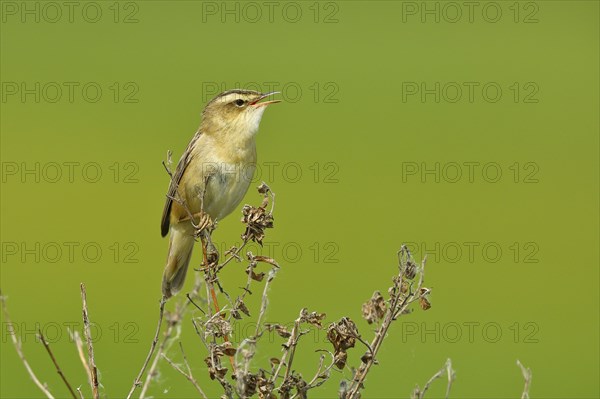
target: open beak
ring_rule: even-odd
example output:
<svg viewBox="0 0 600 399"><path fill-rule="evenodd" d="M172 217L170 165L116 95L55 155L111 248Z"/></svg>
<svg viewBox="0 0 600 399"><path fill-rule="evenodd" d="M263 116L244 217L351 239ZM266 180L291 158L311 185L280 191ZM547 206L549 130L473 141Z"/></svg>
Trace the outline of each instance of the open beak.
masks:
<svg viewBox="0 0 600 399"><path fill-rule="evenodd" d="M263 106L268 106L266 105L277 103L282 101L280 100L272 100L260 102L262 100L273 95L281 93L276 91L275 92L271 92L269 93L263 94L255 100L249 104L256 107Z"/></svg>

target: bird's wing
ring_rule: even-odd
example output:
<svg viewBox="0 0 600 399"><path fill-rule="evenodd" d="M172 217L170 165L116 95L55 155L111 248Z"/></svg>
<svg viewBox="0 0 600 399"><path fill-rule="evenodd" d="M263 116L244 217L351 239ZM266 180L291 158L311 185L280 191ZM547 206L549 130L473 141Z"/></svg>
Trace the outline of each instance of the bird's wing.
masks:
<svg viewBox="0 0 600 399"><path fill-rule="evenodd" d="M164 207L161 222L161 234L163 238L169 233L170 217L173 199L177 194L178 186L184 173L192 158L192 150L195 144L198 140L201 134L198 130L188 145L178 163L175 171L172 175L166 198L165 206Z"/></svg>

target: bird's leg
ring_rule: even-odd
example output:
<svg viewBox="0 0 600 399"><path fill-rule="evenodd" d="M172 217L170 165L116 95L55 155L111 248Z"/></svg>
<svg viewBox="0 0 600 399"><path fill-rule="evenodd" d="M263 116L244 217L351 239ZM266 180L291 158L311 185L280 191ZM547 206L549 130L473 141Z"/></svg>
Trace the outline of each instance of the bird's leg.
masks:
<svg viewBox="0 0 600 399"><path fill-rule="evenodd" d="M195 230L195 236L200 237L202 233L205 229L212 228L214 223L210 217L207 213L201 211L197 213L193 214L189 213L188 216L182 217L177 221L180 222L190 221Z"/></svg>

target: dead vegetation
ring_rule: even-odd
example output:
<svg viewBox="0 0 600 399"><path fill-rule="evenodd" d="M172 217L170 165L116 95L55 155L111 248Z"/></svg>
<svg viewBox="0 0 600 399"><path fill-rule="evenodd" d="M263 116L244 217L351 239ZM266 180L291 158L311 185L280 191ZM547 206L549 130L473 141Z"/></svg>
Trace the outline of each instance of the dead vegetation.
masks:
<svg viewBox="0 0 600 399"><path fill-rule="evenodd" d="M197 233L206 249L203 263L196 271L193 289L187 294L174 299L173 310L165 311L166 297L160 299L157 327L147 355L126 397L131 398L139 391L139 398L147 398L151 384L156 384L159 362L164 361L192 385L200 398L208 398L204 390L207 384L218 383L222 390L222 398L303 399L327 382L339 385L339 399L360 399L369 372L378 364L378 356L391 327L398 318L405 317L415 309L427 310L431 308L430 298L431 290L424 285L426 258L419 263L414 260L407 247L402 246L397 254L396 272L386 293L376 291L362 306L362 317L376 328L372 337L364 337L350 317L328 322L322 310L300 309L296 318L289 326L267 322L265 318L269 303L269 291L281 267L275 259L250 252L242 253L246 244L252 241L262 244L266 231L274 226L274 195L264 183L257 189L262 198L260 206L244 205L241 222L244 226L241 245L225 251L220 262L218 253L205 254L215 250L210 241L210 234L216 227L206 217ZM329 345L319 349L321 354L313 376L307 379L294 369L294 361L303 347L303 338L311 329L317 329L325 332ZM73 335L90 387L91 397L100 398L99 383L92 342L89 332L89 320L85 286L81 284L83 307L84 335L87 346L87 359L84 355L83 343L77 331ZM205 348L206 375L194 375L183 346L178 337L181 328L193 328L198 338L197 344ZM245 262L246 283L233 294L220 279L220 273L230 262ZM281 340L281 351L278 356L270 358L267 364L260 364L255 358L262 338L269 333L275 333ZM408 395L412 399L422 399L434 380L446 376L447 381L446 398L456 376L449 358L443 368L430 378L422 388L418 386ZM47 398L54 398L47 385L38 380L23 353L21 343L13 329L11 333L12 341L31 378ZM252 333L236 341L231 337L235 320L252 320L256 327ZM71 396L77 399L85 397L81 389L75 393L46 342L40 337ZM526 381L522 398L528 398L531 372L519 363ZM248 297L260 293L259 309L250 309L247 303ZM349 364L349 351L362 351L359 364ZM226 303L222 308L216 302L215 286ZM11 326L4 296L1 297L5 320ZM180 352L184 364L172 361L173 351ZM352 378L331 382L334 375L350 375ZM198 310L193 317L189 309ZM343 369L345 373L332 373ZM193 359L197 365L200 359Z"/></svg>

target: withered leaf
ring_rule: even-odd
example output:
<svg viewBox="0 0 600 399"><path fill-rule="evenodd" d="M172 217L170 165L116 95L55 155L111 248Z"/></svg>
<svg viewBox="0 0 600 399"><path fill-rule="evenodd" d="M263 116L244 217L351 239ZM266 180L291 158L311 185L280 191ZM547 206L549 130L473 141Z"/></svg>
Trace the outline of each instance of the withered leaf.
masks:
<svg viewBox="0 0 600 399"><path fill-rule="evenodd" d="M423 296L419 298L419 303L420 305L423 310L427 310L431 308L431 304L427 298Z"/></svg>
<svg viewBox="0 0 600 399"><path fill-rule="evenodd" d="M242 312L247 316L250 316L250 312L249 310L241 298L238 298L235 305L235 310L238 310Z"/></svg>
<svg viewBox="0 0 600 399"><path fill-rule="evenodd" d="M255 257L254 255L254 260L258 262L262 262L270 264L275 267L280 268L280 267L276 261L272 258L260 255L256 255Z"/></svg>
<svg viewBox="0 0 600 399"><path fill-rule="evenodd" d="M373 295L370 300L362 305L362 315L369 324L371 324L380 320L385 316L386 308L386 303L383 297L379 291L375 291Z"/></svg>
<svg viewBox="0 0 600 399"><path fill-rule="evenodd" d="M263 280L265 276L265 273L263 272L259 273L255 273L252 264L250 264L246 269L246 273L249 274L252 279L259 282Z"/></svg>
<svg viewBox="0 0 600 399"><path fill-rule="evenodd" d="M285 326L278 324L265 324L265 328L266 327L268 331L274 331L280 336L283 338L287 338L291 337L291 333L289 332Z"/></svg>
<svg viewBox="0 0 600 399"><path fill-rule="evenodd" d="M308 313L308 312L306 308L302 309L300 317L301 321L318 327L318 328L322 328L322 324L321 322L325 319L326 315L325 313L320 313L314 312Z"/></svg>

